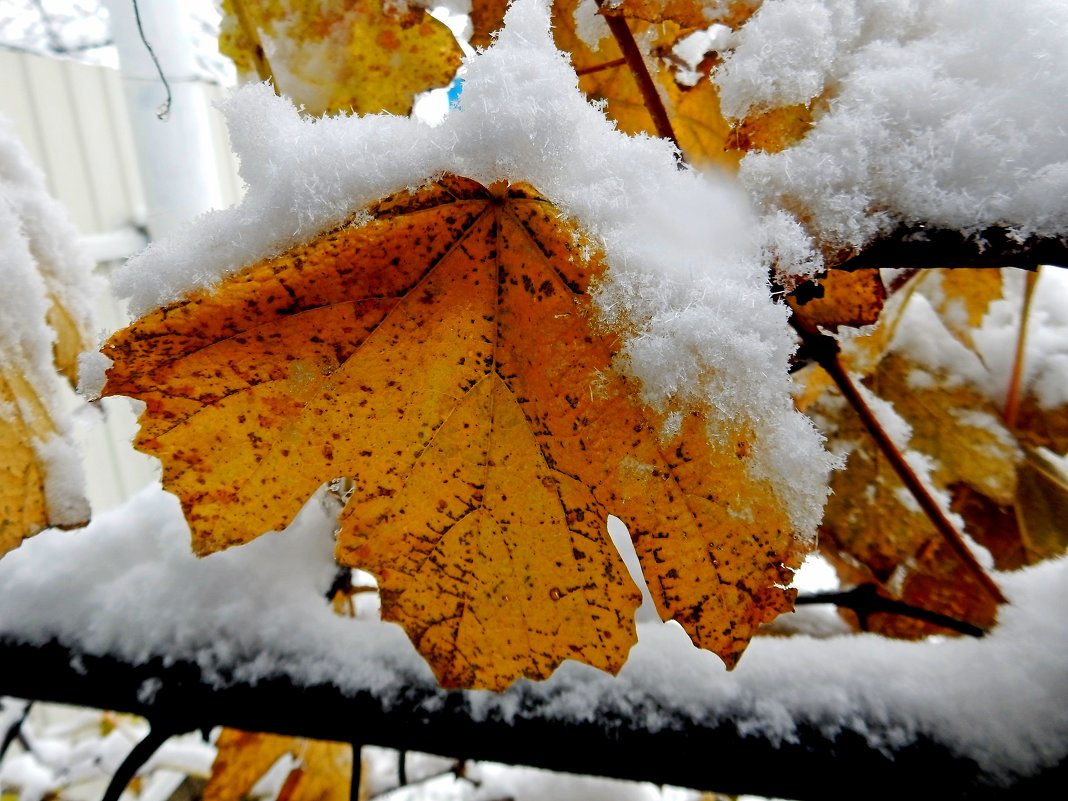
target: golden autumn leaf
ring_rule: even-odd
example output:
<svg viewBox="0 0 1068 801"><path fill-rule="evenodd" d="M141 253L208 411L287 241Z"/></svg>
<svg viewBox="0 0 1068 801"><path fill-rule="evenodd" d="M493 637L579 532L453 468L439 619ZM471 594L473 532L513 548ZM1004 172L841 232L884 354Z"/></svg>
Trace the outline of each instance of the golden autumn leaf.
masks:
<svg viewBox="0 0 1068 801"><path fill-rule="evenodd" d="M278 90L302 105L308 114L319 115L343 112L408 114L417 93L449 84L460 64L461 52L450 30L420 7L390 4L380 0L316 0L224 0L220 50L232 59L243 77L272 78Z"/></svg>
<svg viewBox="0 0 1068 801"><path fill-rule="evenodd" d="M660 614L679 621L696 643L734 665L757 626L791 607L793 592L782 589L803 556L773 486L748 474L751 431L721 431L712 443L704 413L691 409L669 436L663 416L639 401L634 384L612 369L618 338L597 326L587 288L606 268L576 228L530 186L482 185L467 179L447 176L417 191L399 193L369 208L370 223L340 227L276 258L250 266L217 287L149 314L112 338L102 350L114 360L103 394L137 397L147 404L136 446L162 460L165 485L181 498L197 552L203 554L285 527L318 486L339 476L352 477L354 488L340 519L338 562L376 574L384 618L402 624L443 685L503 688L519 677L545 678L566 657L615 672L635 639L633 613L641 598L606 532L609 513L625 520Z"/></svg>
<svg viewBox="0 0 1068 801"><path fill-rule="evenodd" d="M21 373L0 366L0 503L0 557L19 546L23 540L49 527L74 528L85 524L88 519L88 507L77 487L58 487L49 455L51 450L63 444L63 434L58 430L47 403Z"/></svg>
<svg viewBox="0 0 1068 801"><path fill-rule="evenodd" d="M817 280L823 291L823 296L801 301L792 296L787 297L788 304L796 317L811 330L824 329L835 331L841 326L860 327L876 323L879 319L887 293L878 269L866 269L851 272L831 271Z"/></svg>
<svg viewBox="0 0 1068 801"><path fill-rule="evenodd" d="M1068 404L1046 409L1032 393L1027 393L1021 402L1015 423L1014 430L1022 443L1034 447L1045 447L1057 453L1068 453Z"/></svg>
<svg viewBox="0 0 1068 801"><path fill-rule="evenodd" d="M19 374L5 371L0 374L0 451L4 456L0 463L0 556L14 549L27 537L47 527L49 518L44 490L45 469L32 443L44 433L51 434L49 419L41 403Z"/></svg>
<svg viewBox="0 0 1068 801"><path fill-rule="evenodd" d="M820 368L806 370L797 403L817 418L838 448L850 447L846 469L832 477L832 492L821 528L821 548L846 583L875 582L885 594L919 607L985 627L994 623L997 605L920 508L862 425L856 412L843 404L832 382ZM845 353L859 354L867 387L909 425L907 448L929 459L929 479L934 488L947 493L966 524L966 531L992 551L998 568L1012 567L1007 559L1020 550L1019 536L1010 535L1003 523L1011 519L1018 490L1017 466L1023 454L986 394L962 376L928 367L889 347L916 284L911 289L893 297L894 306L871 335L846 340ZM869 628L891 636L922 636L938 627L890 615L878 615L867 621Z"/></svg>
<svg viewBox="0 0 1068 801"><path fill-rule="evenodd" d="M279 759L287 755L296 761L296 765L288 774L277 797L281 801L349 801L353 762L353 748L348 744L261 733L256 733L224 728L216 741L217 754L203 794L204 801L235 801L248 797L253 787Z"/></svg>
<svg viewBox="0 0 1068 801"><path fill-rule="evenodd" d="M1022 459L1016 464L1016 481L1013 497L1008 503L1000 503L964 484L953 486L953 509L967 521L969 533L990 551L998 568L1002 570L1012 570L1060 555L1068 548L1068 530L1063 523L1068 517L1068 479L1061 468L1040 450L1027 448Z"/></svg>

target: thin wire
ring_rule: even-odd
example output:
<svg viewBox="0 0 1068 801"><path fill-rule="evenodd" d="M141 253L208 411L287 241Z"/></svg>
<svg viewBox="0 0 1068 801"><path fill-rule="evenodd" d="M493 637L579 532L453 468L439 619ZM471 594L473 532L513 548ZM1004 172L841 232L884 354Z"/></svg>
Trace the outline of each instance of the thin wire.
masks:
<svg viewBox="0 0 1068 801"><path fill-rule="evenodd" d="M139 9L138 0L131 0L133 7L138 30L141 40L148 52L155 66L166 91L166 100L157 111L157 117L161 120L165 120L169 114L172 102L172 97L171 88L165 76L160 63L151 45L148 41L143 28Z"/></svg>

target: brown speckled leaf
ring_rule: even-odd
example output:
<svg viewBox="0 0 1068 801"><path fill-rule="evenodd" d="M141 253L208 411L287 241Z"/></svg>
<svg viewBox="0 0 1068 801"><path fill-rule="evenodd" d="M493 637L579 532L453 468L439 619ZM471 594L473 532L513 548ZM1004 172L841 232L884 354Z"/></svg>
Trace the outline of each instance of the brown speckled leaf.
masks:
<svg viewBox="0 0 1068 801"><path fill-rule="evenodd" d="M832 271L817 280L823 291L823 296L801 302L790 296L787 300L795 316L811 329L823 328L835 332L839 326L856 327L870 325L878 321L887 293L878 269L867 269L852 272Z"/></svg>
<svg viewBox="0 0 1068 801"><path fill-rule="evenodd" d="M277 797L279 801L349 801L352 771L353 749L349 744L229 729L223 729L216 742L217 751L210 777L203 794L204 801L235 801L250 797L250 792L255 785L281 757L288 755L297 762L283 782Z"/></svg>
<svg viewBox="0 0 1068 801"><path fill-rule="evenodd" d="M147 403L136 445L163 460L165 485L181 498L197 553L205 554L285 526L318 486L338 476L352 476L354 489L341 517L338 561L373 572L379 581L383 618L401 623L444 685L503 688L519 677L545 678L566 657L616 672L635 640L633 613L641 598L606 532L609 513L626 521L660 614L678 620L698 644L734 665L756 627L792 606L792 592L781 589L802 557L773 487L748 475L750 432L725 430L711 445L705 416L692 410L669 437L663 416L639 402L634 386L611 368L618 338L597 328L587 287L606 268L574 227L528 185L479 184L449 176L414 193L400 193L370 208L370 223L339 228L277 258L248 267L217 287L144 317L109 341L103 351L114 360L104 394L138 397Z"/></svg>

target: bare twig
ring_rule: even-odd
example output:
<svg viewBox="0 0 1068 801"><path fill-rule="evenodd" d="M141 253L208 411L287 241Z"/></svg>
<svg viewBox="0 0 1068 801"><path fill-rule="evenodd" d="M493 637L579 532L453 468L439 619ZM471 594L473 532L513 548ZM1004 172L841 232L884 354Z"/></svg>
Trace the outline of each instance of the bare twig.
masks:
<svg viewBox="0 0 1068 801"><path fill-rule="evenodd" d="M352 768L350 786L350 801L360 801L360 792L362 780L362 744L354 741L351 745L352 749Z"/></svg>
<svg viewBox="0 0 1068 801"><path fill-rule="evenodd" d="M155 66L166 93L165 101L157 111L157 117L163 121L169 114L172 102L172 95L171 88L154 50L148 41L142 25L138 0L131 0L133 7L138 33Z"/></svg>
<svg viewBox="0 0 1068 801"><path fill-rule="evenodd" d="M146 763L165 741L177 732L168 726L152 722L148 734L137 744L120 765L113 776L103 796L101 801L118 801L123 792L138 770Z"/></svg>
<svg viewBox="0 0 1068 801"><path fill-rule="evenodd" d="M22 728L26 720L33 705L33 702L27 702L22 712L4 734L3 740L0 743L0 761L9 748L16 740L21 738Z"/></svg>
<svg viewBox="0 0 1068 801"><path fill-rule="evenodd" d="M880 595L874 584L862 584L848 591L831 593L822 593L798 596L795 603L799 605L832 604L854 611L860 620L862 629L867 630L866 621L869 616L876 613L893 614L918 620L974 637L984 637L987 632L982 628L964 621Z"/></svg>

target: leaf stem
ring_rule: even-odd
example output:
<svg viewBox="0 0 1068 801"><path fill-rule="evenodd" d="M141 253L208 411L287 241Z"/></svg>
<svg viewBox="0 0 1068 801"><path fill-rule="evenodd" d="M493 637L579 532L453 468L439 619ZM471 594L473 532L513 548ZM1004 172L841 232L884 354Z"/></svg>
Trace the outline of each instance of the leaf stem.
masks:
<svg viewBox="0 0 1068 801"><path fill-rule="evenodd" d="M665 107L643 56L625 19L616 15L602 14L622 53L623 58L634 76L644 104L652 119L657 135L672 142L681 154L682 151ZM605 0L596 0L599 9L603 8Z"/></svg>
<svg viewBox="0 0 1068 801"><path fill-rule="evenodd" d="M1027 273L1023 302L1011 377L1005 401L1003 415L1006 425L1010 430L1015 429L1019 408L1027 336L1034 292L1038 275L1037 271Z"/></svg>
<svg viewBox="0 0 1068 801"><path fill-rule="evenodd" d="M619 58L596 64L580 69L576 70L576 74L580 77L627 64L626 58Z"/></svg>
<svg viewBox="0 0 1068 801"><path fill-rule="evenodd" d="M281 96L279 89L263 47L257 28L251 19L244 5L242 0L230 0L240 27L253 45L253 58L258 77L262 81L270 83L276 95Z"/></svg>
<svg viewBox="0 0 1068 801"><path fill-rule="evenodd" d="M959 533L892 441L839 359L839 347L835 339L805 326L793 317L792 324L802 338L807 353L828 372L843 395L859 416L865 428L940 535L992 599L1000 604L1008 602L997 585L978 563Z"/></svg>

